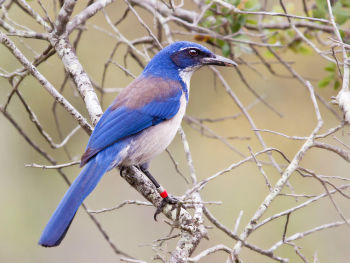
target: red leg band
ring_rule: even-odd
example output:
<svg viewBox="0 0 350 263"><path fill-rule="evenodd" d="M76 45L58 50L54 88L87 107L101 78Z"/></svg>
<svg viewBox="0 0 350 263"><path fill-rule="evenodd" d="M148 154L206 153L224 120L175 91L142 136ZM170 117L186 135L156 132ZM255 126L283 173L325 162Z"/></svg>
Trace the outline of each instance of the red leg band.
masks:
<svg viewBox="0 0 350 263"><path fill-rule="evenodd" d="M163 199L167 197L168 197L168 195L165 189L164 191L160 193L160 195Z"/></svg>

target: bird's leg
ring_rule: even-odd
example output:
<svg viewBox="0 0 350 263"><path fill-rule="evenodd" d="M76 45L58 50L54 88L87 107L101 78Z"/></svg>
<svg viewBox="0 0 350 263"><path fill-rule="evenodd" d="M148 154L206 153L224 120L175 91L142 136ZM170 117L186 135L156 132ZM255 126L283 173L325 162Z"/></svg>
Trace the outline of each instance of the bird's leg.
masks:
<svg viewBox="0 0 350 263"><path fill-rule="evenodd" d="M176 204L178 203L178 199L175 198L168 195L167 191L160 185L147 169L146 167L141 165L139 168L150 180L153 183L161 197L163 198L154 215L154 220L157 221L156 217L162 211L166 204Z"/></svg>

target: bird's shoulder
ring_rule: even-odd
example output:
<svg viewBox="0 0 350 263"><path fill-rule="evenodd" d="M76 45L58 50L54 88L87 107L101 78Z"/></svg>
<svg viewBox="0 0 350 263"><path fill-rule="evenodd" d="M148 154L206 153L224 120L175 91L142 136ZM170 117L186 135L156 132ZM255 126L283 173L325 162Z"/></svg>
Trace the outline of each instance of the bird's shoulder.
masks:
<svg viewBox="0 0 350 263"><path fill-rule="evenodd" d="M135 80L122 90L111 105L111 110L113 110L123 106L130 109L139 109L155 101L159 102L166 101L173 98L175 99L179 99L179 94L182 93L182 86L180 81L170 79L166 79L159 77L145 77L141 76Z"/></svg>

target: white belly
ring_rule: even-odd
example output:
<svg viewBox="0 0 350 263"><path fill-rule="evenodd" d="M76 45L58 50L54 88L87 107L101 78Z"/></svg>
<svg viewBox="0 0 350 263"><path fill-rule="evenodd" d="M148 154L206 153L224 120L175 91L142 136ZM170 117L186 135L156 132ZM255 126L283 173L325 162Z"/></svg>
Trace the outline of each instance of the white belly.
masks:
<svg viewBox="0 0 350 263"><path fill-rule="evenodd" d="M187 103L184 93L180 99L180 107L178 113L171 119L162 122L154 126L148 128L144 130L139 134L132 139L130 143L124 151L125 157L121 159L124 160L119 164L124 166L133 165L137 165L142 164L147 162L164 151L168 146L171 142L175 136L181 124L182 119L185 113Z"/></svg>

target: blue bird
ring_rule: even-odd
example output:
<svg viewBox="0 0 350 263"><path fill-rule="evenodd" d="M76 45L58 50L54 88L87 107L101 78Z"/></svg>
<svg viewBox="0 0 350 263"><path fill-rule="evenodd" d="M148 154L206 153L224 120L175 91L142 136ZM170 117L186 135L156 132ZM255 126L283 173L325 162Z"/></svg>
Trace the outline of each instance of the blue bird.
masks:
<svg viewBox="0 0 350 263"><path fill-rule="evenodd" d="M144 172L156 187L163 200L163 204L176 202L176 200L170 197L151 175L147 170L148 163L151 159L165 150L174 138L183 118L189 97L189 82L194 71L205 65L236 66L235 62L226 58L216 55L206 48L196 43L182 41L173 43L160 51L147 65L140 76L124 89L120 93L105 112L97 124L88 142L86 150L81 159L81 167L85 166L65 194L42 233L39 244L46 247L58 246L64 237L78 209L84 200L93 190L106 172L116 167L121 168L136 165Z"/></svg>

